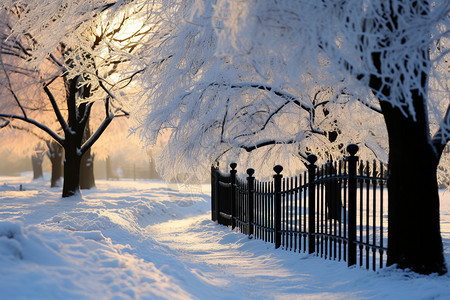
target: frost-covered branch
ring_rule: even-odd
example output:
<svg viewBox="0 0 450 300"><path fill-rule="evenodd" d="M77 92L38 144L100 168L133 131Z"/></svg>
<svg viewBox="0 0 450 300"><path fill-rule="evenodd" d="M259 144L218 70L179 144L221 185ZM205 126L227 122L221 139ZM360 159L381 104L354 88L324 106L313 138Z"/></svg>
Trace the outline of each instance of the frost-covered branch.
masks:
<svg viewBox="0 0 450 300"><path fill-rule="evenodd" d="M310 112L312 108L310 105L303 103L295 96L289 93L273 87L267 84L251 82L236 82L232 83L213 83L210 85L224 86L228 86L231 88L254 88L265 91L271 92L277 96L287 100L286 104L291 102L297 105L306 111Z"/></svg>
<svg viewBox="0 0 450 300"><path fill-rule="evenodd" d="M260 148L271 145L284 145L297 143L298 141L294 139L290 139L292 140L285 140L287 141L279 140L268 140L260 141L257 143L251 146L240 145L239 147L247 151L248 152L250 152L259 148Z"/></svg>
<svg viewBox="0 0 450 300"><path fill-rule="evenodd" d="M49 89L47 85L46 84L43 88L43 89L48 97L58 121L65 132L66 132L69 130L68 125L65 120L61 113L61 112L55 98Z"/></svg>
<svg viewBox="0 0 450 300"><path fill-rule="evenodd" d="M47 139L43 136L33 131L28 128L23 127L11 124L5 124L10 126L7 126L13 129L22 131L32 135L42 141L48 142L48 137ZM0 126L0 128L3 128L3 126Z"/></svg>
<svg viewBox="0 0 450 300"><path fill-rule="evenodd" d="M3 124L0 124L0 129L7 127L11 122L9 121L11 120L7 120L3 118L0 118L0 120L4 122Z"/></svg>
<svg viewBox="0 0 450 300"><path fill-rule="evenodd" d="M3 56L0 50L0 62L2 66L2 69L6 79L8 91L10 92L14 99L16 103L19 107L23 114L24 118L27 118L27 114L20 101L11 84L11 80L4 63ZM1 49L3 44L3 40L0 40L0 49Z"/></svg>
<svg viewBox="0 0 450 300"><path fill-rule="evenodd" d="M64 145L64 140L48 127L35 120L18 115L0 113L0 117L8 119L18 119L33 125L47 133L49 135L59 143L59 144Z"/></svg>

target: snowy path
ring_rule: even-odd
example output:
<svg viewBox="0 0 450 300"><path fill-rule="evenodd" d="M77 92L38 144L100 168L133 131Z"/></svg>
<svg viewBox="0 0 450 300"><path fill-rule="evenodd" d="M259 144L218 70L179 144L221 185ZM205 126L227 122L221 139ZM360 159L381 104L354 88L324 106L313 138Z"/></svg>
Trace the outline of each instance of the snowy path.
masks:
<svg viewBox="0 0 450 300"><path fill-rule="evenodd" d="M209 220L209 214L199 216L188 218L183 220L171 221L152 226L149 230L156 241L166 245L175 251L181 261L190 269L193 274L201 279L206 285L210 285L216 288L215 295L225 299L234 296L245 298L265 298L280 297L284 294L292 297L292 290L296 290L306 299L308 295L321 298L327 294L323 288L316 290L312 284L315 279L310 275L300 273L292 262L292 256L289 262L283 259L281 254L296 255L273 250L273 245L258 241L249 240L246 236L235 232L231 232L228 228L217 225ZM351 298L351 293L345 293L347 298ZM332 283L337 286L341 284ZM303 256L299 255L299 259Z"/></svg>
<svg viewBox="0 0 450 300"><path fill-rule="evenodd" d="M243 235L232 233L226 228L212 223L209 219L209 213L201 216L158 224L149 229L153 238L157 241L166 245L171 249L175 250L180 260L187 265L194 275L198 277L206 284L216 288L215 294L225 298L238 295L245 298L254 298L258 296L280 295L284 289L289 289L294 280L297 285L309 277L284 266L283 261L271 255L271 252L255 254L250 247L255 245ZM273 245L257 242L257 246L267 250L273 248ZM270 291L266 290L269 285Z"/></svg>
<svg viewBox="0 0 450 300"><path fill-rule="evenodd" d="M350 299L372 298L377 299L402 299L407 295L421 295L417 299L433 298L446 299L450 287L444 278L436 280L436 290L429 289L424 296L422 279L408 281L400 271L386 269L378 273L355 268L349 269L344 262L331 262L312 256L280 250L274 250L274 245L257 240L249 240L246 236L214 223L210 221L210 214L204 214L199 216L157 224L148 229L155 240L173 250L185 267L207 287L192 293L202 299L208 299L212 295L216 299ZM447 289L442 293L442 282Z"/></svg>

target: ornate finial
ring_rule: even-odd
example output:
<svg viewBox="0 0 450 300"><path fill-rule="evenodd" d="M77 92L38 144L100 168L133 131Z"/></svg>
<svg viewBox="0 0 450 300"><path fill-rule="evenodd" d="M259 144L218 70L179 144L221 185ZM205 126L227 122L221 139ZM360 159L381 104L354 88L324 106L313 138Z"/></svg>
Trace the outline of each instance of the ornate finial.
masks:
<svg viewBox="0 0 450 300"><path fill-rule="evenodd" d="M283 168L281 165L276 165L273 169L277 174L278 175L282 172Z"/></svg>
<svg viewBox="0 0 450 300"><path fill-rule="evenodd" d="M247 174L251 177L255 172L255 170L251 168L250 168L248 169L247 170Z"/></svg>
<svg viewBox="0 0 450 300"><path fill-rule="evenodd" d="M307 160L310 164L315 164L315 163L317 160L317 156L313 154L309 154L311 155L308 155Z"/></svg>
<svg viewBox="0 0 450 300"><path fill-rule="evenodd" d="M354 144L349 144L347 147L347 152L352 156L353 156L357 153L359 149L358 145Z"/></svg>
<svg viewBox="0 0 450 300"><path fill-rule="evenodd" d="M235 163L231 163L230 166L232 170L235 170L237 166L237 164Z"/></svg>

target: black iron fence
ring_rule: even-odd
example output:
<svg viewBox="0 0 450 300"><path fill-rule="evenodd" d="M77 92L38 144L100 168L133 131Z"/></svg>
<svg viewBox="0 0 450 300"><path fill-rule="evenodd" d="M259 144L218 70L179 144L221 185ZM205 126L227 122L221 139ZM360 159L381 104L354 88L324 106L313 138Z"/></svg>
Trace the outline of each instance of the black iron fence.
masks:
<svg viewBox="0 0 450 300"><path fill-rule="evenodd" d="M317 158L314 154L308 157L308 170L298 176L283 178L281 165L275 166L272 180L263 182L255 179L253 169L248 169L246 178L237 177L237 164L230 164L230 173L223 173L215 167L212 168L212 219L221 224L236 228L252 237L274 243L276 248L299 252L313 253L326 259L347 261L349 266L357 264L374 270L385 266L387 249L387 218L386 167L380 162L362 162L357 158L358 145L351 144L347 148L349 155L343 160L336 162L329 162L321 166L315 166Z"/></svg>

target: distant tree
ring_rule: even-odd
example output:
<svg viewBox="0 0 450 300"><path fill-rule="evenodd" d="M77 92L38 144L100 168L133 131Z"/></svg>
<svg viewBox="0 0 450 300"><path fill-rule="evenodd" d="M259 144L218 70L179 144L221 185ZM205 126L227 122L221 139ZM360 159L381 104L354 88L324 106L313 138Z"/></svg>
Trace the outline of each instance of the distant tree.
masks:
<svg viewBox="0 0 450 300"><path fill-rule="evenodd" d="M60 181L63 177L62 171L63 169L62 161L63 155L63 147L55 141L47 141L46 143L48 148L47 155L51 162L52 169L51 174L51 187L56 187L60 186Z"/></svg>
<svg viewBox="0 0 450 300"><path fill-rule="evenodd" d="M34 130L33 126L26 126L26 123L16 124L8 120L2 118L0 126L0 139L2 140L1 147L13 151L17 156L21 157L25 156L29 158L30 154L32 158L33 178L35 179L43 176L42 164L46 154L49 158L52 166L51 181L51 187L59 187L62 176L62 164L63 148L56 142L51 142L49 137L40 133L39 130ZM47 145L47 149L43 149L42 143ZM7 103L6 99L4 98L3 104ZM39 175L35 174L37 170L41 170L37 172ZM43 110L41 113L45 113Z"/></svg>
<svg viewBox="0 0 450 300"><path fill-rule="evenodd" d="M32 166L33 172L33 179L38 179L43 177L43 168L42 166L45 155L45 150L42 145L39 145L35 150L31 157Z"/></svg>
<svg viewBox="0 0 450 300"><path fill-rule="evenodd" d="M153 13L148 9L152 7L143 1L136 1L131 4L113 1L109 2L99 1L88 5L82 1L68 5L52 2L31 1L24 3L14 1L1 4L5 18L12 21L5 29L10 31L2 41L2 57L8 56L7 61L3 60L4 75L8 78L6 87L12 94L15 104L11 107L19 110L19 114L1 110L0 117L19 120L32 124L47 133L65 149L63 198L79 193L80 178L79 174L82 157L98 139L115 116L123 116L128 114L121 108L121 103L126 94L126 90L132 88L132 80L139 72L123 72L121 77L117 71L126 68L127 56L139 47L139 43L153 30L146 22ZM34 76L39 79L42 91L51 105L54 114L64 134L64 139L43 123L31 118L27 113L27 107L23 105L20 96L14 89L16 82L10 75L24 65L26 70L34 72ZM89 139L85 136L93 105L98 100L104 103L104 119ZM41 71L50 65L54 72L49 74ZM65 105L67 112L66 118L60 106L61 100ZM15 63L9 63L10 58ZM63 91L57 94L56 90Z"/></svg>

